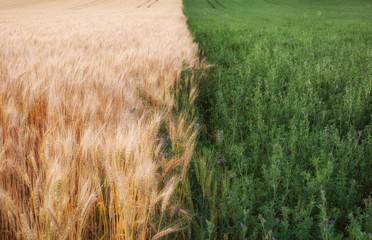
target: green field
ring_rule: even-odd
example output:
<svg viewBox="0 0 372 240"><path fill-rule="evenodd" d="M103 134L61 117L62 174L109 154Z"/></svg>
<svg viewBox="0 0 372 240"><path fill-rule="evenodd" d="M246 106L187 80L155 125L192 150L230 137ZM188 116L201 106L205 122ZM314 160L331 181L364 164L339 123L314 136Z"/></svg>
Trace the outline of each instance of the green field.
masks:
<svg viewBox="0 0 372 240"><path fill-rule="evenodd" d="M213 66L201 83L198 104L203 131L198 148L198 157L194 160L190 174L192 200L187 203L194 213L192 232L194 239L372 239L372 0L184 0L184 12L188 19L189 28L199 46L201 58L205 58Z"/></svg>

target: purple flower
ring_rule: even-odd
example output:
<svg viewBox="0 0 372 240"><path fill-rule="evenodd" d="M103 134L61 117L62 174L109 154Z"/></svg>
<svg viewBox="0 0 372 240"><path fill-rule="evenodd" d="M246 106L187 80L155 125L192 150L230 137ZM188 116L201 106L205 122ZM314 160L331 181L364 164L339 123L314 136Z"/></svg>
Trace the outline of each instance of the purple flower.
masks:
<svg viewBox="0 0 372 240"><path fill-rule="evenodd" d="M224 163L225 161L225 160L220 154L219 156L218 161L219 165L220 163Z"/></svg>
<svg viewBox="0 0 372 240"><path fill-rule="evenodd" d="M199 123L197 123L194 125L198 128L200 126Z"/></svg>
<svg viewBox="0 0 372 240"><path fill-rule="evenodd" d="M327 225L327 221L323 221L323 225L326 226Z"/></svg>
<svg viewBox="0 0 372 240"><path fill-rule="evenodd" d="M169 134L166 138L166 140L169 140L170 138Z"/></svg>
<svg viewBox="0 0 372 240"><path fill-rule="evenodd" d="M276 218L276 220L275 218L276 222L280 223L280 218Z"/></svg>
<svg viewBox="0 0 372 240"><path fill-rule="evenodd" d="M274 237L272 237L272 240L276 240L276 238Z"/></svg>
<svg viewBox="0 0 372 240"><path fill-rule="evenodd" d="M134 112L136 108L132 108L134 109L130 109L130 113L133 113Z"/></svg>
<svg viewBox="0 0 372 240"><path fill-rule="evenodd" d="M240 222L240 225L243 230L246 230L247 228L246 224L245 224L242 222Z"/></svg>
<svg viewBox="0 0 372 240"><path fill-rule="evenodd" d="M331 219L329 222L330 225L333 225L335 222L335 220Z"/></svg>

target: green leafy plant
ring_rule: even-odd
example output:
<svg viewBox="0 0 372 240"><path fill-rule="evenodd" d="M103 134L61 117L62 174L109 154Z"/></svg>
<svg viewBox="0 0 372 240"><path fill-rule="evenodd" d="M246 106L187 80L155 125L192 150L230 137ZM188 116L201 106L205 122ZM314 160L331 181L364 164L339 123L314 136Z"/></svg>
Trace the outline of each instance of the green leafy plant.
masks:
<svg viewBox="0 0 372 240"><path fill-rule="evenodd" d="M372 175L372 76L371 26L372 18L371 4L363 0L352 1L344 0L317 1L291 0L264 1L222 0L216 1L184 0L184 12L188 18L189 27L200 48L200 57L213 64L208 75L203 77L199 86L200 95L196 101L204 126L193 167L195 172L190 174L191 194L194 206L192 231L195 237L241 239L315 239L368 238L371 231L370 209L362 200L371 197ZM222 194L224 180L229 182L226 195ZM226 160L223 164L218 164L219 154ZM196 235L209 227L212 232Z"/></svg>

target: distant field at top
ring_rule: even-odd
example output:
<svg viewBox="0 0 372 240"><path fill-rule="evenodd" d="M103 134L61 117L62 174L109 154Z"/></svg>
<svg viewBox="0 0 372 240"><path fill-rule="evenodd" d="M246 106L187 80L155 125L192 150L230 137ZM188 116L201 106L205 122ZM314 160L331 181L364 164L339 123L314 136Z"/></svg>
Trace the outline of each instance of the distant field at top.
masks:
<svg viewBox="0 0 372 240"><path fill-rule="evenodd" d="M370 17L370 11L372 7L372 1L368 0L357 0L353 1L349 0L316 0L312 1L306 0L252 0L248 1L234 0L230 1L226 0L187 0L185 5L194 3L195 6L201 11L206 8L212 8L221 14L222 13L235 13L231 17L237 20L237 17L242 17L245 19L250 18L259 13L263 13L267 18L269 13L283 16L283 11L290 15L295 16L304 15L304 18L311 18L318 15L317 11L322 10L326 12L325 13L340 17L345 16ZM253 15L247 15L247 13L253 13ZM342 12L338 11L341 9L345 10ZM221 20L226 20L226 18L221 18ZM213 14L208 14L209 16L213 16ZM351 20L350 18L343 20Z"/></svg>

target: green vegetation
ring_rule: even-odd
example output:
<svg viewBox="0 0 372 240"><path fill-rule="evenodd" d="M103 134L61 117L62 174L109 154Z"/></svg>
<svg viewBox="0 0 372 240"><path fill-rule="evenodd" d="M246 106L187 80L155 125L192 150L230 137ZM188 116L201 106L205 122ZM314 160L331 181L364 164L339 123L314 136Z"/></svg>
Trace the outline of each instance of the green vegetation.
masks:
<svg viewBox="0 0 372 240"><path fill-rule="evenodd" d="M190 185L192 200L186 202L193 212L192 239L372 239L372 5L371 0L184 0L184 9L190 29L200 49L200 57L214 65L200 83L200 95L198 103L203 131L198 148L198 154L190 170Z"/></svg>

